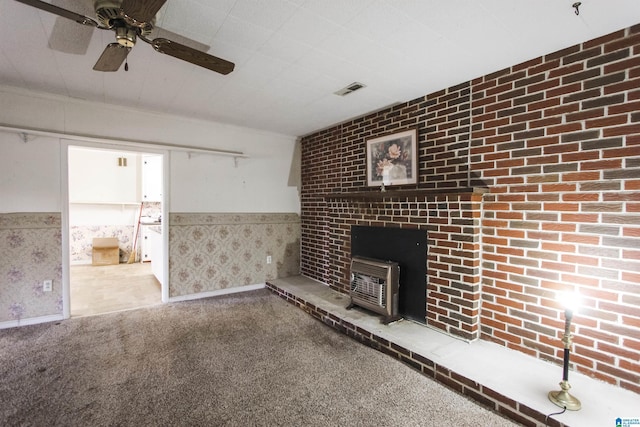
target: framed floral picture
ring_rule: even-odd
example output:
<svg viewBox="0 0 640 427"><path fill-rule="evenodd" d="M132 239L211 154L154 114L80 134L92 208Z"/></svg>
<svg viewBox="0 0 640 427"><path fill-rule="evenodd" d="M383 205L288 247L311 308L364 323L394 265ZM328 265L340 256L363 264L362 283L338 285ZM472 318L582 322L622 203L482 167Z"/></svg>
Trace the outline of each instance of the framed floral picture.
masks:
<svg viewBox="0 0 640 427"><path fill-rule="evenodd" d="M413 184L417 183L418 174L417 163L417 129L409 130L371 139L366 142L367 146L367 186L385 186L409 184Z"/></svg>

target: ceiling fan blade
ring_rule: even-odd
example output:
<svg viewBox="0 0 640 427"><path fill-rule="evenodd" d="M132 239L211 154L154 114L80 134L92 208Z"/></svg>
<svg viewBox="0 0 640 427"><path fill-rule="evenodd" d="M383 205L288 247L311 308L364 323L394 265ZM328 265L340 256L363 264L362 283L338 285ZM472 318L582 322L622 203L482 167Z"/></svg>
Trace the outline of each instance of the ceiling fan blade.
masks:
<svg viewBox="0 0 640 427"><path fill-rule="evenodd" d="M94 20L90 18L85 16L68 10L46 2L38 0L15 0L24 4L43 10L74 21L84 25L87 25L97 27L98 23Z"/></svg>
<svg viewBox="0 0 640 427"><path fill-rule="evenodd" d="M78 26L65 19L58 17L52 29L49 39L48 45L51 49L65 53L80 55L86 54L90 43L93 32L93 28L86 26ZM72 24L70 28L66 23Z"/></svg>
<svg viewBox="0 0 640 427"><path fill-rule="evenodd" d="M152 40L152 44L156 51L172 56L185 61L225 75L233 71L235 64L220 58L208 54L170 40L162 38Z"/></svg>
<svg viewBox="0 0 640 427"><path fill-rule="evenodd" d="M93 69L97 71L114 72L118 70L126 58L130 50L130 48L125 47L117 43L112 43L107 46L94 66Z"/></svg>
<svg viewBox="0 0 640 427"><path fill-rule="evenodd" d="M123 0L121 6L123 13L128 17L140 23L147 23L151 21L167 0Z"/></svg>
<svg viewBox="0 0 640 427"><path fill-rule="evenodd" d="M80 26L68 19L58 16L52 29L49 38L49 43L48 45L51 49L66 53L80 55L86 54L94 29L93 27L82 25ZM75 0L52 0L52 4L59 7L67 9L71 8L86 16L91 16L94 12L92 0L85 0L81 1Z"/></svg>
<svg viewBox="0 0 640 427"><path fill-rule="evenodd" d="M168 39L173 41L184 45L201 52L209 52L210 46L190 38L181 35L173 32L164 28L155 25L148 37L150 39L157 39L159 38Z"/></svg>

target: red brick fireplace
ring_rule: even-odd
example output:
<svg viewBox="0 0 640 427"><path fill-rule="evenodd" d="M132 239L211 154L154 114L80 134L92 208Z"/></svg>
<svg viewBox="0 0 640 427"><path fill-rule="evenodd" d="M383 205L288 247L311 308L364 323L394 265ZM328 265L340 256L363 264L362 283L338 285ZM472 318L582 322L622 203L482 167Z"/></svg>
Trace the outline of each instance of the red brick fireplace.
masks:
<svg viewBox="0 0 640 427"><path fill-rule="evenodd" d="M561 364L563 313L557 298L560 291L573 291L581 297L581 308L574 317L573 369L640 393L640 155L640 25L550 54L336 126L302 138L301 245L301 272L341 292L348 292L351 225L359 225L424 229L428 234L427 278L427 324L462 338L490 340L525 353ZM387 188L386 193L366 186L366 140L411 128L418 129L418 184Z"/></svg>
<svg viewBox="0 0 640 427"><path fill-rule="evenodd" d="M481 195L470 192L431 195L426 192L415 192L411 195L392 191L383 193L375 192L344 195L326 195L326 203L328 216L330 268L327 273L326 283L340 292L349 293L349 271L351 256L351 225L410 228L424 230L428 237L429 254L425 260L428 274L423 283L427 291L427 323L467 339L479 338L480 261L479 256L480 249L479 228Z"/></svg>

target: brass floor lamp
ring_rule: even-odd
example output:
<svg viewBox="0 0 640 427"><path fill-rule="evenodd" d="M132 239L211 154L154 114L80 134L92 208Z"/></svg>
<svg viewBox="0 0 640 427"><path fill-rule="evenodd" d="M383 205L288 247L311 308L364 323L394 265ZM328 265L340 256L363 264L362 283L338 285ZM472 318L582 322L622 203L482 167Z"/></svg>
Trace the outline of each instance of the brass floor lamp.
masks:
<svg viewBox="0 0 640 427"><path fill-rule="evenodd" d="M581 409L581 402L569 393L570 386L568 380L570 356L570 350L572 341L571 328L571 322L573 314L573 310L567 307L565 310L565 328L562 340L564 344L564 350L563 373L562 381L559 384L562 390L556 391L550 391L548 394L548 398L556 405L565 409L575 411Z"/></svg>

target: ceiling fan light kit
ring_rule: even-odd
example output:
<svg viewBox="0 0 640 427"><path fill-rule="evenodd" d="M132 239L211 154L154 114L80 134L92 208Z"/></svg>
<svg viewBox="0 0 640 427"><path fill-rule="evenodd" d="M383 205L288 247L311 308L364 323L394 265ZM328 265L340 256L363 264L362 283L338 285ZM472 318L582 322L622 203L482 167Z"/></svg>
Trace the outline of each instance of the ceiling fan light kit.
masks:
<svg viewBox="0 0 640 427"><path fill-rule="evenodd" d="M121 45L125 47L131 48L135 45L136 39L136 31L130 28L124 27L115 27L116 38L117 42Z"/></svg>
<svg viewBox="0 0 640 427"><path fill-rule="evenodd" d="M91 26L100 29L114 31L116 42L108 44L92 69L98 71L113 72L118 70L135 44L138 38L149 44L157 51L187 62L203 67L215 72L226 75L233 71L235 64L180 43L164 38L148 39L155 25L155 17L157 13L167 0L96 0L95 5L96 19L79 14L41 0L15 0L19 2L71 20L83 25Z"/></svg>

